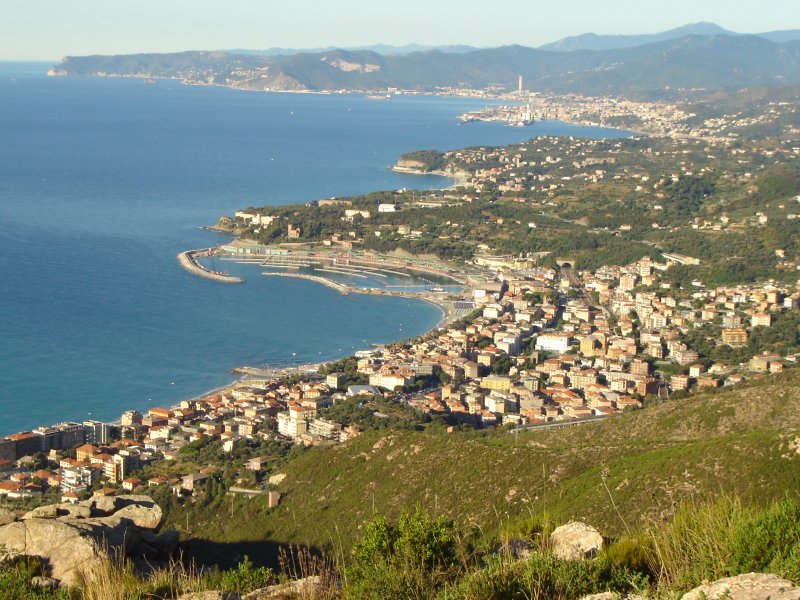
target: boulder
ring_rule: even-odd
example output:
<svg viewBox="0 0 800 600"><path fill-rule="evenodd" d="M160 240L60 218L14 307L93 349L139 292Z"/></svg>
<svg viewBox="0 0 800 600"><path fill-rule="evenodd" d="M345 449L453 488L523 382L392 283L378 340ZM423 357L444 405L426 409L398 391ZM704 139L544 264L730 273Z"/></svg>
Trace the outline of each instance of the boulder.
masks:
<svg viewBox="0 0 800 600"><path fill-rule="evenodd" d="M86 519L92 517L92 512L90 508L81 505L63 504L59 505L58 516L59 519Z"/></svg>
<svg viewBox="0 0 800 600"><path fill-rule="evenodd" d="M177 532L169 531L157 537L151 530L158 526L162 517L161 509L151 498L128 496L114 505L124 505L112 515L91 518L92 507L84 505L53 505L32 511L26 515L25 519L0 526L0 546L7 554L37 556L45 562L51 576L63 585L75 585L80 570L88 570L97 565L107 556L124 555L133 556L138 550L157 557L164 556L166 548L171 552L177 544ZM142 543L142 536L146 532L153 543Z"/></svg>
<svg viewBox="0 0 800 600"><path fill-rule="evenodd" d="M609 592L605 592L584 596L579 600L647 600L646 597L634 594L635 595L624 595L617 592Z"/></svg>
<svg viewBox="0 0 800 600"><path fill-rule="evenodd" d="M136 526L145 529L155 529L160 525L163 515L160 506L148 496L120 496L118 499L118 506L122 506L114 513L114 517L130 519Z"/></svg>
<svg viewBox="0 0 800 600"><path fill-rule="evenodd" d="M159 546L161 550L161 555L163 559L169 558L177 549L179 541L179 533L176 529L171 528L164 531L158 536Z"/></svg>
<svg viewBox="0 0 800 600"><path fill-rule="evenodd" d="M36 519L55 519L58 515L58 505L49 505L38 507L28 512L21 517L21 520Z"/></svg>
<svg viewBox="0 0 800 600"><path fill-rule="evenodd" d="M792 581L770 574L750 573L722 579L699 586L684 595L681 600L800 600L800 590Z"/></svg>
<svg viewBox="0 0 800 600"><path fill-rule="evenodd" d="M242 597L242 600L260 600L303 597L316 597L317 592L321 586L323 580L318 576L310 576L305 578L299 579L286 583L273 585L250 593Z"/></svg>
<svg viewBox="0 0 800 600"><path fill-rule="evenodd" d="M13 522L17 520L16 514L12 511L0 507L0 526L6 525Z"/></svg>
<svg viewBox="0 0 800 600"><path fill-rule="evenodd" d="M596 556L603 544L602 535L594 528L584 523L575 521L566 524L554 530L550 537L550 543L555 557L568 560L579 560Z"/></svg>
<svg viewBox="0 0 800 600"><path fill-rule="evenodd" d="M31 579L31 586L46 589L54 589L59 587L59 582L52 578L44 577L40 576L36 576Z"/></svg>
<svg viewBox="0 0 800 600"><path fill-rule="evenodd" d="M39 507L30 511L21 517L21 520L36 519L51 519L58 518L75 519L88 518L92 516L91 509L85 506L66 503Z"/></svg>
<svg viewBox="0 0 800 600"><path fill-rule="evenodd" d="M52 577L58 580L64 585L74 585L77 581L79 568L91 568L101 557L101 543L94 535L89 527L52 519L39 519L33 518L25 521L16 522L0 528L0 545L8 553L41 557L47 563Z"/></svg>
<svg viewBox="0 0 800 600"><path fill-rule="evenodd" d="M176 600L239 600L240 596L236 594L227 593L215 591L205 591L203 592L194 592L182 595Z"/></svg>
<svg viewBox="0 0 800 600"><path fill-rule="evenodd" d="M97 496L80 503L91 508L96 516L106 516L115 512L117 508L117 497L113 496Z"/></svg>

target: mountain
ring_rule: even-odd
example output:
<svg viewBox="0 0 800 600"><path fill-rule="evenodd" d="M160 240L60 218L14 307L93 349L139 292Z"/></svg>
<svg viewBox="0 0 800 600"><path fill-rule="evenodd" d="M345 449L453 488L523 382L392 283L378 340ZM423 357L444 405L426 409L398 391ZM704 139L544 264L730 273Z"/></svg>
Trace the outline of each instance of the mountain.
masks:
<svg viewBox="0 0 800 600"><path fill-rule="evenodd" d="M783 30L761 33L757 36L778 43L783 43L798 40L800 40L800 30L797 29L793 30Z"/></svg>
<svg viewBox="0 0 800 600"><path fill-rule="evenodd" d="M751 86L800 83L800 40L780 44L754 36L714 35L710 36L689 35L678 39L628 48L594 51L555 52L518 46L510 46L459 53L434 50L403 55L387 55L365 50L339 50L278 56L259 56L218 52L194 52L108 56L68 57L50 71L54 75L172 77L194 84L209 84L256 90L307 91L336 90L384 90L389 87L424 90L446 87L484 88L490 84L500 84L514 90L521 74L527 89L557 93L608 94L644 98L655 98L673 95L677 89L730 90Z"/></svg>
<svg viewBox="0 0 800 600"><path fill-rule="evenodd" d="M349 51L369 51L384 55L406 55L415 52L424 52L434 50L451 53L465 53L479 49L473 46L463 45L430 46L418 44L410 44L399 46L382 44L342 48ZM222 51L227 53L257 56L283 56L301 54L310 54L329 52L338 48L330 45L329 47L306 49L298 49L275 47L260 50L248 49L231 49Z"/></svg>
<svg viewBox="0 0 800 600"><path fill-rule="evenodd" d="M660 33L632 35L601 35L593 33L587 33L562 39L539 47L542 50L564 52L570 52L578 50L609 50L634 47L681 38L690 35L712 36L717 35L739 35L715 24L706 22L690 24Z"/></svg>
<svg viewBox="0 0 800 600"><path fill-rule="evenodd" d="M653 34L633 35L602 35L590 33L569 37L538 47L542 50L562 52L571 52L581 50L608 50L628 48L677 39L690 35L707 36L727 35L731 36L752 35L742 34L725 29L713 23L705 22L700 22ZM782 30L769 32L753 34L753 36L761 38L777 43L783 43L800 39L800 30Z"/></svg>

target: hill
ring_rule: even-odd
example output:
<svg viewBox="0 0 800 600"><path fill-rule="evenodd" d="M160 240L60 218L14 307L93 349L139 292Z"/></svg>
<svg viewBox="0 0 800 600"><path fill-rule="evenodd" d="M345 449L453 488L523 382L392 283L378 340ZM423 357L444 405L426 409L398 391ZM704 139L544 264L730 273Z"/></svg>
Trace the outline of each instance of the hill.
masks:
<svg viewBox="0 0 800 600"><path fill-rule="evenodd" d="M280 470L283 501L277 509L267 510L264 499L224 500L204 506L190 504L170 507L168 521L181 527L189 523L190 550L199 560L225 564L255 549L270 550L275 544L302 543L313 547L350 546L375 510L394 519L403 509L417 504L426 512L451 516L463 529L475 528L487 543L505 526L549 513L562 523L571 518L583 520L610 535L622 534L628 527L645 529L671 519L683 500L712 501L727 493L759 504L794 494L800 482L799 428L800 372L791 372L713 393L658 404L597 423L521 434L460 432L447 434L440 430L372 432L337 447L310 449Z"/></svg>
<svg viewBox="0 0 800 600"><path fill-rule="evenodd" d="M570 52L578 50L607 50L633 47L677 39L690 35L708 36L725 35L733 36L746 35L751 35L778 43L782 43L800 39L800 30L783 30L752 34L742 34L725 29L713 23L705 22L700 22L653 34L625 35L601 35L593 33L588 33L564 38L555 42L539 46L541 50L564 52Z"/></svg>
<svg viewBox="0 0 800 600"><path fill-rule="evenodd" d="M690 35L738 35L737 33L725 29L713 23L705 22L690 24L662 32L651 34L617 35L602 35L594 33L586 33L561 39L538 47L542 50L564 52L570 52L578 50L608 50L634 47L676 39Z"/></svg>
<svg viewBox="0 0 800 600"><path fill-rule="evenodd" d="M662 97L685 89L724 90L750 86L800 83L800 41L779 44L759 37L719 35L707 36L690 35L676 39L630 48L596 51L555 52L516 46L461 52L424 51L401 55L385 55L370 51L333 50L328 52L273 56L258 56L220 52L195 52L109 56L68 57L50 71L55 75L168 77L194 84L211 84L258 90L384 90L390 87L425 90L454 87L482 88L496 83L515 90L520 74L528 89L558 93L609 94L642 97Z"/></svg>

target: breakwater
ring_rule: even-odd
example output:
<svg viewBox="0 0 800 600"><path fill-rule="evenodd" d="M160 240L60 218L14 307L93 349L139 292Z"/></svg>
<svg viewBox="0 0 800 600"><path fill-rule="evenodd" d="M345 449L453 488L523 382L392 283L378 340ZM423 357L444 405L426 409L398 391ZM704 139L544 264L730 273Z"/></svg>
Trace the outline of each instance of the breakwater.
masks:
<svg viewBox="0 0 800 600"><path fill-rule="evenodd" d="M266 276L285 277L309 280L326 286L336 290L343 294L348 294L353 290L348 286L344 285L324 277L300 273L267 272L261 273Z"/></svg>
<svg viewBox="0 0 800 600"><path fill-rule="evenodd" d="M212 256L215 254L215 249L209 248L210 249L191 250L179 253L177 258L181 267L194 274L205 278L220 282L229 283L242 283L244 279L230 275L225 272L215 271L208 269L201 264L198 259L199 257Z"/></svg>

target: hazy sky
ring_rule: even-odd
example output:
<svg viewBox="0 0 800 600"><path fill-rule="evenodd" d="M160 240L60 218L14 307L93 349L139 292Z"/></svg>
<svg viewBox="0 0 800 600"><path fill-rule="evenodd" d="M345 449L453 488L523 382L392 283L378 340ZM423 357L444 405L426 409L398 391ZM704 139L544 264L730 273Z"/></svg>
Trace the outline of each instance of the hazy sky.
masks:
<svg viewBox="0 0 800 600"><path fill-rule="evenodd" d="M736 31L753 33L778 29L800 28L800 3L796 0L761 0L757 2L741 0L508 0L499 2L466 0L238 0L0 0L0 60L56 60L66 55L164 52L197 49L348 46L419 43L428 45L465 44L485 47L512 44L535 46L568 36L587 32L624 34L656 32L699 21L710 21Z"/></svg>

